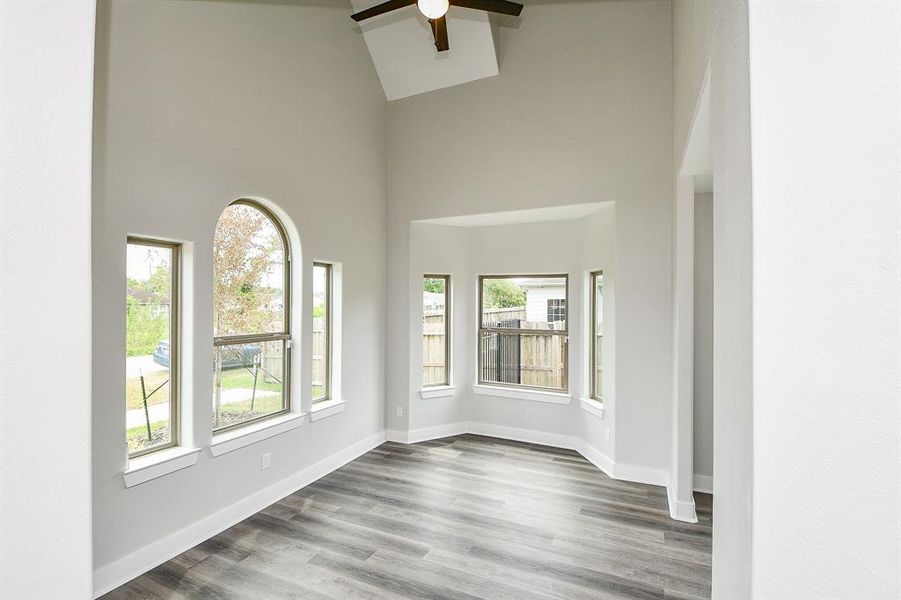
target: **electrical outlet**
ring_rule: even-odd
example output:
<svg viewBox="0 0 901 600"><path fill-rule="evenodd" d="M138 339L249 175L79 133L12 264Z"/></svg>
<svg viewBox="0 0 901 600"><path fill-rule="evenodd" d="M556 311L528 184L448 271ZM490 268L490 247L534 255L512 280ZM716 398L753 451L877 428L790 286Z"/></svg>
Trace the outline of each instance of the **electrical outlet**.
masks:
<svg viewBox="0 0 901 600"><path fill-rule="evenodd" d="M262 454L261 459L261 470L267 470L271 465L271 453L267 452Z"/></svg>
<svg viewBox="0 0 901 600"><path fill-rule="evenodd" d="M611 432L609 428L605 428L605 441L609 443L611 440Z"/></svg>
<svg viewBox="0 0 901 600"><path fill-rule="evenodd" d="M402 406L398 406L396 410L396 413L398 417L403 417L404 415L404 410Z"/></svg>

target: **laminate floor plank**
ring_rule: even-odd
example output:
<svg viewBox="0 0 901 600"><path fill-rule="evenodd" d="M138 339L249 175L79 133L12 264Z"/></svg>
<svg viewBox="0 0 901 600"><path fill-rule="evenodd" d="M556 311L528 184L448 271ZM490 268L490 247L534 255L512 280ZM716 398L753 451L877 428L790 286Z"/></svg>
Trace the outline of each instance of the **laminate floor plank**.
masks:
<svg viewBox="0 0 901 600"><path fill-rule="evenodd" d="M105 600L400 600L407 599L454 600L702 599L710 597L712 508L711 495L696 493L697 525L670 520L665 488L610 479L575 451L474 435L460 435L410 445L388 442L104 596Z"/></svg>

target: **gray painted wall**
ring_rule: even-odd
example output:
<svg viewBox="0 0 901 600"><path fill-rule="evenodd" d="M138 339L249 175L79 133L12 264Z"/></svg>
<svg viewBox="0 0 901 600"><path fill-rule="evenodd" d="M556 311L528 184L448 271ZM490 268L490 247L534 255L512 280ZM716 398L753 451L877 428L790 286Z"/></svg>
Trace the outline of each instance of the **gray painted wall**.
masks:
<svg viewBox="0 0 901 600"><path fill-rule="evenodd" d="M98 569L243 499L383 429L386 202L386 103L361 36L348 22L349 7L343 2L220 2L196 1L115 2L100 2L98 23L93 224L93 350L94 562ZM311 337L304 318L311 308L310 264L315 258L343 262L343 331L354 332L354 345L343 345L345 412L217 458L204 451L195 466L126 490L121 476L126 463L124 423L124 348L125 240L129 232L188 242L186 284L190 297L185 303L186 371L183 394L191 407L193 443L203 448L211 441L212 377L189 377L212 372L212 236L219 213L233 199L248 196L265 198L279 206L298 231L301 247L294 249L295 350L296 398L308 409ZM260 470L260 453L272 452L272 468Z"/></svg>
<svg viewBox="0 0 901 600"><path fill-rule="evenodd" d="M616 348L617 460L653 469L668 469L672 388L671 216L672 204L671 8L666 2L616 2L537 3L528 6L529 16L514 27L500 27L498 36L501 71L500 76L390 103L391 137L389 148L389 297L410 297L410 220L590 202L615 201L617 274ZM389 314L387 420L391 430L408 430L409 420L397 417L395 402L405 404L405 414L412 412L409 344L411 321L409 306L392 308ZM535 418L519 426L540 430L547 424Z"/></svg>
<svg viewBox="0 0 901 600"><path fill-rule="evenodd" d="M751 596L753 455L752 334L752 274L751 111L750 107L748 7L746 2L729 2L718 5L711 49L711 143L714 172L714 209L713 232L714 256L714 396L717 400L714 413L714 513L718 522L713 532L713 598L746 598Z"/></svg>
<svg viewBox="0 0 901 600"><path fill-rule="evenodd" d="M696 194L695 198L694 313L694 393L693 416L694 474L713 477L713 366L714 362L713 347L713 201L712 194Z"/></svg>

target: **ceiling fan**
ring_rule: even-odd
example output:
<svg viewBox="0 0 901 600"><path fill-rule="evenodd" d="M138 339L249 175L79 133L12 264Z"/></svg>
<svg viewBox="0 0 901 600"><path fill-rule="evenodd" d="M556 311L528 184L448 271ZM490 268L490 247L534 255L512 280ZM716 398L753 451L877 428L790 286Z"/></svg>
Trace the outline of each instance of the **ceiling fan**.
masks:
<svg viewBox="0 0 901 600"><path fill-rule="evenodd" d="M519 16L523 8L522 4L505 0L390 0L351 15L353 19L358 22L408 6L416 4L423 15L427 18L432 30L436 47L439 52L447 51L449 47L446 18L446 13L451 5L461 7L515 16Z"/></svg>

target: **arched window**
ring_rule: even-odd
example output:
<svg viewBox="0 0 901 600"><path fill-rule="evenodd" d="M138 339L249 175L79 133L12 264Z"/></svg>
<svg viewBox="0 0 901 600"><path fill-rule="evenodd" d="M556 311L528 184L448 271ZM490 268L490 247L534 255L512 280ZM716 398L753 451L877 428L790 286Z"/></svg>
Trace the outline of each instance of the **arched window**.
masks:
<svg viewBox="0 0 901 600"><path fill-rule="evenodd" d="M264 206L248 200L239 200L228 206L218 220L214 240L214 402L213 431L221 431L287 412L290 408L289 382L290 378L290 247L284 229L275 216Z"/></svg>

